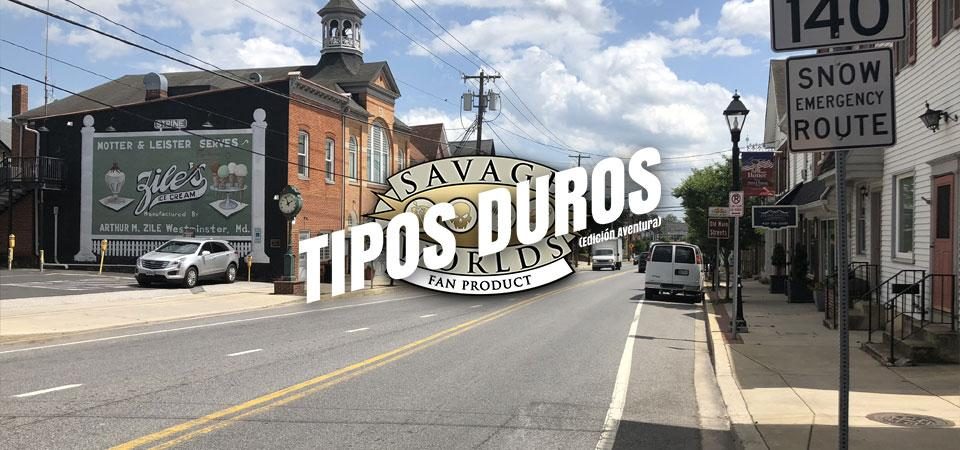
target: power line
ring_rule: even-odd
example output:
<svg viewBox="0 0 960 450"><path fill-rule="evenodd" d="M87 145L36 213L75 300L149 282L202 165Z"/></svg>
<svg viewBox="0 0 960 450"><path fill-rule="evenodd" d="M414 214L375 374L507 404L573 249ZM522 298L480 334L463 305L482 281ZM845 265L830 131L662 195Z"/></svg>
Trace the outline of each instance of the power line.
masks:
<svg viewBox="0 0 960 450"><path fill-rule="evenodd" d="M395 5L420 25L425 29L426 29L432 34L439 40L471 64L475 65L477 64L461 52L455 48L445 40L422 22L399 3L395 0L391 0ZM478 68L482 68L478 64Z"/></svg>

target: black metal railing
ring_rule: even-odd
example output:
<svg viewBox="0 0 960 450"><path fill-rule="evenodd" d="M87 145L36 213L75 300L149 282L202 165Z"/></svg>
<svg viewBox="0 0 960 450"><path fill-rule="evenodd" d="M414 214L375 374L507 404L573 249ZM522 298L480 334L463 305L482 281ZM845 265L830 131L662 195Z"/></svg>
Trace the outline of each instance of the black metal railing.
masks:
<svg viewBox="0 0 960 450"><path fill-rule="evenodd" d="M895 347L897 342L906 340L921 330L932 324L949 324L952 331L956 331L957 314L956 275L948 274L928 274L911 284L899 285L896 294L886 302L887 313L889 328L887 332L890 347L889 360L892 364L895 360Z"/></svg>
<svg viewBox="0 0 960 450"><path fill-rule="evenodd" d="M868 305L868 342L872 342L872 336L874 331L886 330L887 319L880 319L880 312L891 310L892 301L896 297L900 297L913 289L909 287L914 285L926 276L926 270L901 270L878 285L870 292L871 300ZM887 314L884 316L888 319L894 316Z"/></svg>
<svg viewBox="0 0 960 450"><path fill-rule="evenodd" d="M853 306L856 302L873 301L875 289L879 282L880 272L880 265L863 262L850 262L847 272L848 278L849 306ZM824 319L826 324L834 329L838 327L838 302L836 274L831 274L825 281L825 298Z"/></svg>
<svg viewBox="0 0 960 450"><path fill-rule="evenodd" d="M9 182L19 187L35 187L59 189L64 186L66 171L66 166L63 159L51 157L12 157L5 160L0 160L0 186L6 186Z"/></svg>

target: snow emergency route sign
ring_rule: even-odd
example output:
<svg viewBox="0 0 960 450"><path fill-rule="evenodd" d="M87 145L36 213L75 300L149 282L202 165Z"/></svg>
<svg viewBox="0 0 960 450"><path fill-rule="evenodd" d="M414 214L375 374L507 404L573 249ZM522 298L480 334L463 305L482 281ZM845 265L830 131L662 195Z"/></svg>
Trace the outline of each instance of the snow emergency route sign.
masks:
<svg viewBox="0 0 960 450"><path fill-rule="evenodd" d="M803 56L786 59L789 136L790 149L795 152L822 151L863 148L880 148L894 145L896 141L892 50L888 47L860 51Z"/></svg>

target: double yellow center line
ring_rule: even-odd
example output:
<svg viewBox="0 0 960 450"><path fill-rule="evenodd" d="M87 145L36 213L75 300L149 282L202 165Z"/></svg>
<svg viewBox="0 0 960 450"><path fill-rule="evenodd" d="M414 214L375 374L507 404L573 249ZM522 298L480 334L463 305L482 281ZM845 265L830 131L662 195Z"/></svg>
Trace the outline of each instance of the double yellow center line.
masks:
<svg viewBox="0 0 960 450"><path fill-rule="evenodd" d="M397 348L356 363L222 410L185 422L113 447L114 450L134 449L150 445L154 449L166 449L228 426L247 417L262 413L305 397L342 382L346 381L462 333L483 324L497 319L535 302L565 291L602 281L626 273L622 272L591 280L537 295L475 319L468 321Z"/></svg>

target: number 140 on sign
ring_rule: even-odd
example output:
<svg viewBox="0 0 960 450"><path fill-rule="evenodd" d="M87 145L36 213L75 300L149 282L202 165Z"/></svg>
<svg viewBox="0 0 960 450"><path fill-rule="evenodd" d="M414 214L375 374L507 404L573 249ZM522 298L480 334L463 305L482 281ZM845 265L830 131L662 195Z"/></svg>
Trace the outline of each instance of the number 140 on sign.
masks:
<svg viewBox="0 0 960 450"><path fill-rule="evenodd" d="M905 0L771 0L771 36L772 46L775 51L786 51L809 48L828 47L871 42L900 40L905 36L906 23L905 18Z"/></svg>

